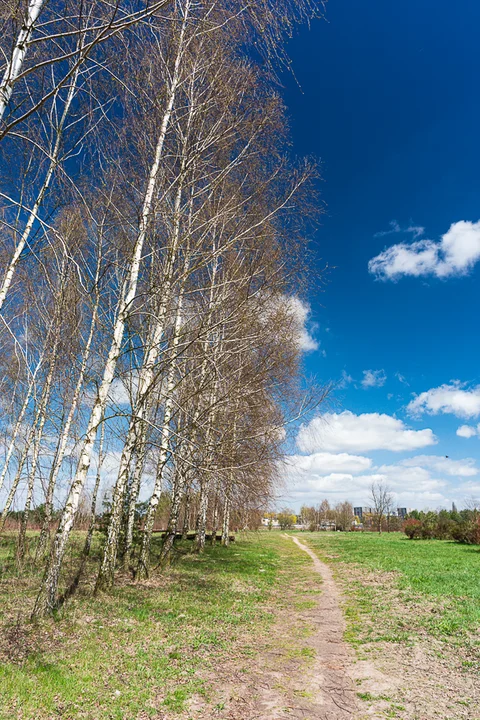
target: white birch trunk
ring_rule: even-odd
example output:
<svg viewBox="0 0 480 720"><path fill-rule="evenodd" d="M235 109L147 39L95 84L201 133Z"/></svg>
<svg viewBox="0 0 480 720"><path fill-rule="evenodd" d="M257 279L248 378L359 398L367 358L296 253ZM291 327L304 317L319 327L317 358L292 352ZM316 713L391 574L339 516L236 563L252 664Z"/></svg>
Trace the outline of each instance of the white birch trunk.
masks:
<svg viewBox="0 0 480 720"><path fill-rule="evenodd" d="M122 510L132 458L138 439L142 432L147 413L148 403L155 377L155 367L160 351L160 344L163 339L180 237L181 220L180 212L183 189L183 175L186 159L184 153L180 174L180 182L176 193L174 207L174 223L171 247L162 284L162 296L152 335L140 373L137 394L121 458L118 476L112 500L111 514L102 563L96 585L97 591L113 583L120 531ZM181 286L177 314L178 320L182 304L183 284ZM174 343L176 342L176 319Z"/></svg>
<svg viewBox="0 0 480 720"><path fill-rule="evenodd" d="M184 513L182 533L182 539L187 539L189 528L190 530L190 517L191 495L191 489L187 487L185 495Z"/></svg>
<svg viewBox="0 0 480 720"><path fill-rule="evenodd" d="M127 570L130 564L133 541L133 533L135 521L135 513L139 495L142 477L144 469L146 457L146 429L144 425L141 431L141 436L138 448L137 453L130 494L125 539L125 548L123 560L123 564L124 570Z"/></svg>
<svg viewBox="0 0 480 720"><path fill-rule="evenodd" d="M96 478L91 501L91 516L88 530L81 556L80 564L76 574L69 586L63 595L61 600L64 601L75 592L85 569L86 563L90 553L96 519L96 505L101 479L101 469L104 458L104 454L103 450L104 446L105 424L102 417L98 454L98 460Z"/></svg>
<svg viewBox="0 0 480 720"><path fill-rule="evenodd" d="M225 490L224 505L222 532L221 544L226 547L229 545L230 509L231 504L230 499L230 493L232 492L234 475L233 470L230 470L229 474L229 478L226 484ZM232 445L232 455L231 462L232 462L236 448L237 428L237 416L239 409L239 398L236 399L233 422ZM240 371L238 374L238 383L240 379Z"/></svg>
<svg viewBox="0 0 480 720"><path fill-rule="evenodd" d="M63 129L67 118L76 92L79 73L78 68L73 77L65 103L62 115L57 130L56 138L48 169L34 204L29 214L24 230L6 270L0 289L0 311L4 303L22 253L29 240L35 221L38 217L38 213L50 186L55 170L58 165L61 146Z"/></svg>
<svg viewBox="0 0 480 720"><path fill-rule="evenodd" d="M37 364L30 383L21 409L16 422L8 448L3 468L0 477L0 489L2 488L8 471L9 464L15 448L18 436L23 424L23 420L32 396L33 389L35 385L36 376L43 362L44 357L44 353L43 353Z"/></svg>
<svg viewBox="0 0 480 720"><path fill-rule="evenodd" d="M154 487L148 508L145 523L139 565L139 575L148 575L150 542L156 511L160 498L163 482L163 472L168 456L168 450L171 432L170 424L173 410L173 392L175 385L176 364L175 354L180 338L180 329L182 321L182 309L183 293L178 300L174 331L174 336L172 342L172 356L167 377L164 406L164 415L162 427L158 468Z"/></svg>
<svg viewBox="0 0 480 720"><path fill-rule="evenodd" d="M20 482L23 469L29 453L32 442L34 442L34 459L35 465L38 458L39 446L37 426L41 422L41 433L46 418L45 414L50 395L51 384L53 379L58 341L58 336L53 348L52 358L39 405L35 413L32 425L29 430L21 456L17 467L17 471L0 518L0 532L3 528L17 489ZM30 484L29 478L26 504L31 501Z"/></svg>
<svg viewBox="0 0 480 720"><path fill-rule="evenodd" d="M140 268L142 252L153 207L155 190L166 134L172 111L178 83L185 25L185 19L182 27L172 80L169 91L167 107L162 122L156 147L154 160L150 170L148 183L144 198L140 225L128 274L120 299L117 316L114 325L112 341L97 397L93 407L87 428L81 455L56 536L50 561L33 612L34 616L54 610L57 600L57 594L60 571L67 543L72 529L82 490L85 484L89 469L98 426L106 406L108 395L113 379L122 344L125 326L130 306L135 297Z"/></svg>
<svg viewBox="0 0 480 720"><path fill-rule="evenodd" d="M95 281L95 285L97 289L95 304L93 310L89 332L82 358L80 371L74 391L68 416L62 431L59 447L54 459L50 474L46 497L45 508L45 517L40 536L37 554L45 553L48 542L53 506L53 497L56 484L62 465L64 459L69 438L71 426L77 409L83 387L97 320L100 300L98 286L101 262L101 254L99 254Z"/></svg>
<svg viewBox="0 0 480 720"><path fill-rule="evenodd" d="M17 553L17 561L22 562L25 552L25 547L26 533L28 521L34 489L37 467L41 444L43 436L43 431L46 420L46 413L48 404L50 399L51 389L55 371L59 338L57 333L57 338L53 350L53 354L45 384L39 415L38 424L35 432L33 452L27 486L27 494L22 519L18 542Z"/></svg>
<svg viewBox="0 0 480 720"><path fill-rule="evenodd" d="M167 527L165 536L162 547L160 558L160 564L163 564L167 561L174 543L177 531L181 505L183 495L185 486L185 477L180 473L176 473L173 485L169 522Z"/></svg>
<svg viewBox="0 0 480 720"><path fill-rule="evenodd" d="M43 0L30 0L28 7L27 14L23 22L14 47L11 58L6 67L0 86L0 121L1 121L11 97L14 85L22 69L23 64L28 45L30 39L36 22L44 4Z"/></svg>
<svg viewBox="0 0 480 720"><path fill-rule="evenodd" d="M229 532L230 522L230 503L228 491L225 493L224 510L223 514L222 535L221 542L223 546L228 547L229 543L230 536Z"/></svg>
<svg viewBox="0 0 480 720"><path fill-rule="evenodd" d="M218 508L218 496L215 487L213 490L214 501L214 505L212 523L212 529L211 544L213 547L216 543L216 538L218 518L219 513Z"/></svg>
<svg viewBox="0 0 480 720"><path fill-rule="evenodd" d="M217 392L217 380L215 380L210 398L209 405L212 409L209 414L209 420L206 433L205 444L206 449L204 465L206 474L202 479L200 487L200 496L199 509L196 526L196 548L197 552L203 552L205 545L206 525L209 497L212 480L210 469L208 466L211 455L211 448L213 427L214 419L216 415L214 408L216 402Z"/></svg>

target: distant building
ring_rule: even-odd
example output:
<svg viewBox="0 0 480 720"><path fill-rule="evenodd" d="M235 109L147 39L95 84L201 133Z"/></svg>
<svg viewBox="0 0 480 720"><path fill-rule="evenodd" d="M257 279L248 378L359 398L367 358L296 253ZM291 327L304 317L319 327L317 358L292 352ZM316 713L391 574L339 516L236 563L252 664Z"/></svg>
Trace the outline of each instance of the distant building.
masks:
<svg viewBox="0 0 480 720"><path fill-rule="evenodd" d="M452 502L452 512L456 513L457 511L457 507L455 503L456 502Z"/></svg>
<svg viewBox="0 0 480 720"><path fill-rule="evenodd" d="M359 518L360 522L363 519L364 515L374 514L373 513L373 509L369 507L354 507L354 515Z"/></svg>
<svg viewBox="0 0 480 720"><path fill-rule="evenodd" d="M267 517L263 517L262 520L262 525L266 527L270 526L273 527L278 528L280 525L276 517L271 518Z"/></svg>
<svg viewBox="0 0 480 720"><path fill-rule="evenodd" d="M402 519L406 519L405 518L408 513L408 509L406 508L397 508L397 516Z"/></svg>

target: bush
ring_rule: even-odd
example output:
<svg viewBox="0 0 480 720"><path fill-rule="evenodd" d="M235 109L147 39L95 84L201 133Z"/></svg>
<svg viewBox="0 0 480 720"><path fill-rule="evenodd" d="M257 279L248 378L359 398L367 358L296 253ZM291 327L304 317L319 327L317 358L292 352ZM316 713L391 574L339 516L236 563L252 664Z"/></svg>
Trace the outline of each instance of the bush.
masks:
<svg viewBox="0 0 480 720"><path fill-rule="evenodd" d="M412 518L405 520L403 528L405 534L411 539L417 538L421 537L422 533L422 521Z"/></svg>
<svg viewBox="0 0 480 720"><path fill-rule="evenodd" d="M452 536L455 541L465 544L480 544L480 515L471 519L464 520L455 525L454 529L452 531Z"/></svg>
<svg viewBox="0 0 480 720"><path fill-rule="evenodd" d="M466 544L480 544L480 514L478 510L468 510L456 511L451 512L444 510L437 513L431 511L421 512L416 511L407 518L403 527L405 534L411 539L415 538L448 540L452 539L458 542Z"/></svg>

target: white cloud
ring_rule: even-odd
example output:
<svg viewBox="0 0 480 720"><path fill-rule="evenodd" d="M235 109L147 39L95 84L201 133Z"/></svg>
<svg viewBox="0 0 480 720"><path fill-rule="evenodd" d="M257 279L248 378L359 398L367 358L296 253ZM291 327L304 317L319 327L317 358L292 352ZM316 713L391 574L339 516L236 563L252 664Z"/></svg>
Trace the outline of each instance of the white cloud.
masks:
<svg viewBox="0 0 480 720"><path fill-rule="evenodd" d="M374 466L369 457L345 454L315 453L309 456L293 455L288 458L283 470L289 494L282 502L294 503L297 510L302 503L317 505L324 497L333 503L348 500L355 505L368 505L372 482L385 482L393 493L396 507L428 508L449 507L453 499L460 504L467 504L470 497L479 495L480 487L478 477L479 471L472 458L456 460L437 455L420 455L408 458L397 463ZM464 481L459 484L455 479Z"/></svg>
<svg viewBox="0 0 480 720"><path fill-rule="evenodd" d="M478 469L473 458L469 458L458 460L454 460L445 456L429 455L421 455L404 460L401 464L406 467L410 467L417 466L431 469L440 474L456 477L470 477L478 474Z"/></svg>
<svg viewBox="0 0 480 720"><path fill-rule="evenodd" d="M354 382L354 378L350 375L344 370L342 370L342 375L340 380L338 383L337 387L340 388L344 388L348 386L350 384Z"/></svg>
<svg viewBox="0 0 480 720"><path fill-rule="evenodd" d="M467 425L463 425L458 428L456 432L457 436L465 438L472 438L478 434L480 437L480 423L476 428L472 426Z"/></svg>
<svg viewBox="0 0 480 720"><path fill-rule="evenodd" d="M461 221L451 224L449 229L438 242L426 239L418 240L412 243L399 243L387 248L377 256L370 260L368 267L370 273L383 280L394 280L407 275L416 277L425 276L432 276L443 278L466 275L480 259L480 222Z"/></svg>
<svg viewBox="0 0 480 720"><path fill-rule="evenodd" d="M379 370L367 370L363 371L363 378L361 383L364 388L377 387L382 387L385 383L387 378L385 373L383 369Z"/></svg>
<svg viewBox="0 0 480 720"><path fill-rule="evenodd" d="M130 394L128 389L125 383L119 378L115 378L112 382L109 392L109 402L116 405L121 406L126 405L130 405ZM136 381L135 384L139 384Z"/></svg>
<svg viewBox="0 0 480 720"><path fill-rule="evenodd" d="M130 397L132 392L135 397L138 386L138 371L134 371L128 379L128 385L123 379L119 377L114 378L111 384L108 394L108 403L113 405L120 406L130 405ZM97 391L91 387L86 390L82 403L88 407L92 407L97 397Z"/></svg>
<svg viewBox="0 0 480 720"><path fill-rule="evenodd" d="M364 472L372 467L372 460L366 457L357 455L352 455L345 453L331 454L333 453L313 453L309 455L297 455L291 456L290 461L296 468L303 471L323 474L336 473L353 473Z"/></svg>
<svg viewBox="0 0 480 720"><path fill-rule="evenodd" d="M382 465L375 469L375 474L370 476L370 481L383 482L392 490L397 493L404 492L428 491L429 492L441 490L447 483L445 480L432 477L430 470L414 464L410 468L401 463L397 465Z"/></svg>
<svg viewBox="0 0 480 720"><path fill-rule="evenodd" d="M408 411L414 415L420 414L424 412L431 414L452 414L458 417L467 418L472 418L480 415L480 385L468 390L463 389L460 381L456 380L449 385L445 384L436 388L433 388L420 394L411 401L407 407Z"/></svg>
<svg viewBox="0 0 480 720"><path fill-rule="evenodd" d="M390 450L396 452L419 449L431 445L436 444L437 440L431 429L415 430L410 429L400 420L386 414L368 413L357 415L349 411L345 411L339 414L328 413L316 418L300 428L297 438L297 446L302 452L311 453L320 451L347 452L363 452L375 450Z"/></svg>
<svg viewBox="0 0 480 720"><path fill-rule="evenodd" d="M296 296L290 296L286 298L288 307L292 315L298 323L298 340L300 349L306 352L318 350L319 344L316 339L312 336L307 328L307 323L311 310L309 305Z"/></svg>
<svg viewBox="0 0 480 720"><path fill-rule="evenodd" d="M408 386L410 385L404 376L400 373L396 372L395 375L395 376L401 384Z"/></svg>
<svg viewBox="0 0 480 720"><path fill-rule="evenodd" d="M382 231L375 233L374 237L383 237L392 234L404 233L408 233L412 234L415 239L421 236L425 231L425 227L411 225L406 228L402 228L397 221L393 220L389 222L390 229L386 231Z"/></svg>
<svg viewBox="0 0 480 720"><path fill-rule="evenodd" d="M355 505L368 505L372 482L384 481L394 493L395 507L413 507L418 508L448 506L451 502L449 495L449 480L433 477L430 469L416 465L409 467L402 464L373 467L366 471L336 472L322 474L321 468L308 468L308 458L297 455L289 457L284 469L284 474L289 494L284 496L281 502L295 505L297 509L303 504L316 505L326 498L333 504L347 499Z"/></svg>

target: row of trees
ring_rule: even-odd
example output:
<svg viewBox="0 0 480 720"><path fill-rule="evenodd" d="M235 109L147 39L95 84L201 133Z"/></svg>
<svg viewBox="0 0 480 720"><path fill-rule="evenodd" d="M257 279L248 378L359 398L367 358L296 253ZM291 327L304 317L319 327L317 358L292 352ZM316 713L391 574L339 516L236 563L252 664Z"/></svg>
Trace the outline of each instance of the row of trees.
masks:
<svg viewBox="0 0 480 720"><path fill-rule="evenodd" d="M176 534L194 523L198 551L204 548L207 526L227 544L233 512L241 525L250 510L267 502L273 492L287 419L298 413L300 352L303 316L293 293L300 286L305 243L316 212L312 183L318 173L312 162L291 163L287 151L288 134L284 108L276 89L275 66L284 59L283 42L295 22L312 17L319 8L308 0L253 0L241 4L227 0L164 0L154 3L118 3L30 0L27 6L13 2L2 9L2 81L0 85L0 221L2 225L0 308L1 422L4 461L0 473L4 494L0 529L17 505L22 509L15 559L21 569L25 559L26 533L34 506L42 502L42 525L35 557L46 569L33 613L42 614L57 607L63 564L79 508L88 496L91 510L83 557L89 555L101 483L108 477L111 490L106 536L96 583L97 592L111 586L119 563L141 577L149 573L152 533L158 509L168 497L167 527L160 562L168 562ZM53 539L56 511L61 511Z"/></svg>
<svg viewBox="0 0 480 720"><path fill-rule="evenodd" d="M347 501L338 503L332 507L326 499L316 506L302 506L300 512L300 521L302 525L312 531L316 531L324 529L336 529L346 531L351 530L354 520L353 505Z"/></svg>
<svg viewBox="0 0 480 720"><path fill-rule="evenodd" d="M404 533L411 539L417 538L430 539L453 540L466 544L480 544L480 510L474 507L469 509L446 511L448 510L430 511L411 511L404 524Z"/></svg>
<svg viewBox="0 0 480 720"><path fill-rule="evenodd" d="M355 516L353 504L347 501L338 503L332 508L327 498L319 504L311 507L303 506L300 512L301 524L313 531L332 528L344 531L349 531L359 526L365 529L390 532L401 529L401 519L397 517L394 511L394 497L386 483L374 481L370 486L369 507L363 509L361 517Z"/></svg>

